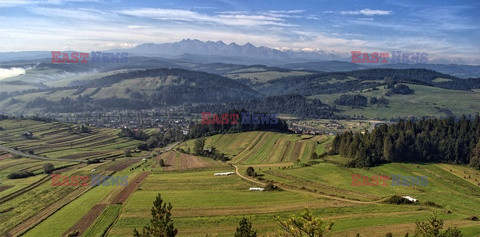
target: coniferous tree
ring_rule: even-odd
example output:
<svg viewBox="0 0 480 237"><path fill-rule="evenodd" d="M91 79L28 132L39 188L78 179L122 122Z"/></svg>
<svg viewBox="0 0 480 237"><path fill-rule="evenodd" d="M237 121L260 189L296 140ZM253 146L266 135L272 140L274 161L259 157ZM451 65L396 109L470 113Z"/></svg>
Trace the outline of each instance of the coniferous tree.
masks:
<svg viewBox="0 0 480 237"><path fill-rule="evenodd" d="M150 221L150 225L144 227L142 233L139 233L135 227L134 232L134 237L171 237L176 236L178 230L174 226L173 221L171 218L171 211L172 207L171 203L164 203L162 199L160 194L158 194L153 204L154 205L151 210L152 218Z"/></svg>
<svg viewBox="0 0 480 237"><path fill-rule="evenodd" d="M252 222L244 217L243 217L239 223L239 225L237 228L234 236L237 237L256 237L257 235L257 231L253 229L252 224Z"/></svg>

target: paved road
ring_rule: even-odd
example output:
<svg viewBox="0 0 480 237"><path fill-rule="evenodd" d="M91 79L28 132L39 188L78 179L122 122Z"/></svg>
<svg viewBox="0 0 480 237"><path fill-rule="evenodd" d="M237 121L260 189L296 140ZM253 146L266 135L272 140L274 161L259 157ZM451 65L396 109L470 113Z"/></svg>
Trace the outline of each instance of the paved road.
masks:
<svg viewBox="0 0 480 237"><path fill-rule="evenodd" d="M85 160L64 159L59 159L44 157L42 156L25 153L21 151L12 149L4 146L0 145L0 150L2 150L6 152L24 157L41 160L57 161L64 162L72 162L83 163L87 163L87 161Z"/></svg>

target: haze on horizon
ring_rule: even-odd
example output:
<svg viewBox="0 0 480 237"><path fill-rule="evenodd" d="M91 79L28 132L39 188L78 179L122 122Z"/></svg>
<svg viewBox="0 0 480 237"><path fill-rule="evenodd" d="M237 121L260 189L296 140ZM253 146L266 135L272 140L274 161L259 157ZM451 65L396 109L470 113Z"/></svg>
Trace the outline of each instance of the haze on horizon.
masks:
<svg viewBox="0 0 480 237"><path fill-rule="evenodd" d="M390 52L396 50L411 52L427 52L431 58L447 58L454 62L470 64L480 64L480 46L478 42L480 35L480 1L466 0L452 2L429 0L420 2L411 0L403 1L378 1L362 2L353 0L332 2L328 0L304 0L293 2L271 0L247 1L220 0L210 1L179 0L157 1L89 0L85 1L75 0L7 0L0 2L0 52L27 51L75 50L80 51L102 50L134 47L144 43L157 43L174 42L188 38L206 41L222 41L228 44L232 42L240 44L251 43L257 46L265 46L282 50L290 50L317 51L347 55L352 51L359 50L369 52Z"/></svg>

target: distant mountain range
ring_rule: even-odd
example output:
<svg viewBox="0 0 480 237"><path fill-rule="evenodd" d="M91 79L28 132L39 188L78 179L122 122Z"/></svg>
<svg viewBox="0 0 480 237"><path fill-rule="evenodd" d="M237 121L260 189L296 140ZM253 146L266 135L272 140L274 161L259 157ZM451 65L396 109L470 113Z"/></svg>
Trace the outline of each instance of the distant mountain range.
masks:
<svg viewBox="0 0 480 237"><path fill-rule="evenodd" d="M133 48L129 49L123 51L128 53L135 56L157 56L176 59L186 59L204 62L219 62L220 59L223 63L260 64L273 65L295 61L297 62L313 60L339 60L340 58L325 53L319 52L312 53L308 52L282 51L262 46L257 47L249 43L243 45L239 45L235 43L226 44L221 41L214 42L210 41L205 41L186 39L179 42L155 44L151 43L143 44ZM112 50L115 51L121 51L123 50Z"/></svg>
<svg viewBox="0 0 480 237"><path fill-rule="evenodd" d="M391 68L395 69L416 68L422 68L429 69L463 78L476 77L480 77L480 65L473 66L469 65L447 64L357 64L350 63L350 59L337 54L325 52L317 52L295 51L289 50L283 51L262 46L257 47L249 43L242 45L234 43L226 44L221 41L202 41L194 39L186 39L181 41L172 43L159 43L161 44L150 43L142 44L132 48L126 49L116 49L103 52L127 52L130 59L127 67L143 68L141 64L149 61L144 59L140 60L134 58L150 57L155 58L154 61L162 61L161 65L167 65L174 67L184 68L185 62L191 62L197 64L225 63L226 64L249 65L258 64L298 70L305 70L331 72L334 71L347 71L374 68ZM0 53L0 67L8 67L15 66L18 61L26 60L33 63L34 59L48 63L51 56L50 51L27 51L25 52L8 52ZM155 68L155 65L151 65L147 68ZM134 66L130 61L136 61ZM104 67L105 65L97 67Z"/></svg>

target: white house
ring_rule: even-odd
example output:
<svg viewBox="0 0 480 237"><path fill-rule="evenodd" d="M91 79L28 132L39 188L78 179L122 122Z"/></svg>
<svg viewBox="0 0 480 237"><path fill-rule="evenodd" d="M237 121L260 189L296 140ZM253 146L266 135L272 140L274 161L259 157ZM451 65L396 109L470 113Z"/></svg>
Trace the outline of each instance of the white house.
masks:
<svg viewBox="0 0 480 237"><path fill-rule="evenodd" d="M264 188L254 187L248 189L251 191L264 191Z"/></svg>
<svg viewBox="0 0 480 237"><path fill-rule="evenodd" d="M409 196L402 196L402 198L404 198L412 202L417 202L417 199L415 199Z"/></svg>
<svg viewBox="0 0 480 237"><path fill-rule="evenodd" d="M233 172L224 172L222 173L215 173L214 176L225 176L232 175L235 173Z"/></svg>

